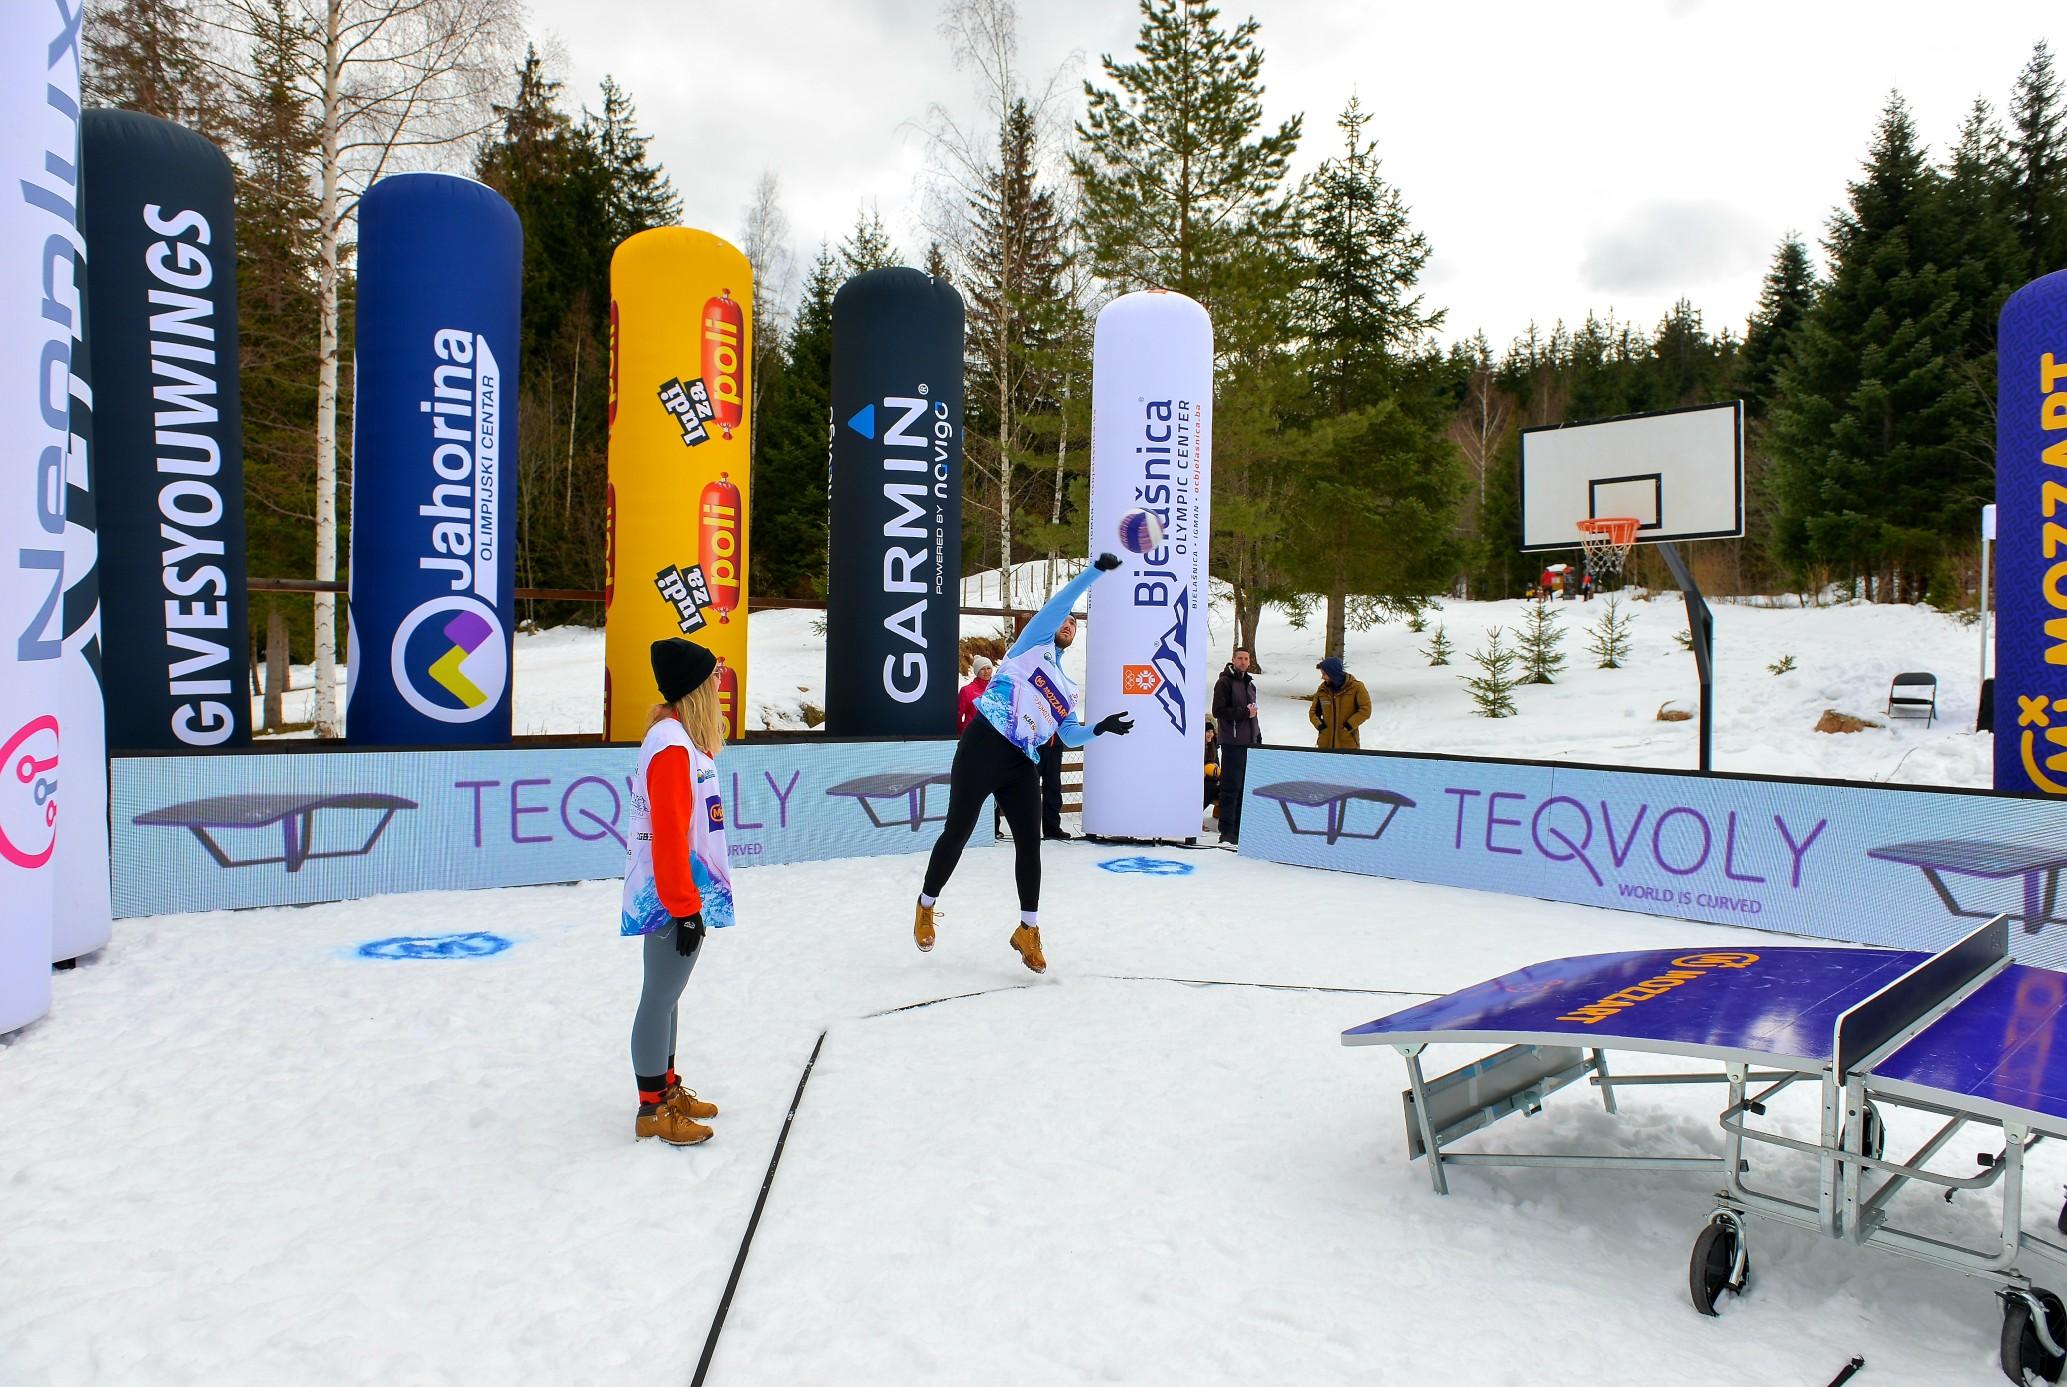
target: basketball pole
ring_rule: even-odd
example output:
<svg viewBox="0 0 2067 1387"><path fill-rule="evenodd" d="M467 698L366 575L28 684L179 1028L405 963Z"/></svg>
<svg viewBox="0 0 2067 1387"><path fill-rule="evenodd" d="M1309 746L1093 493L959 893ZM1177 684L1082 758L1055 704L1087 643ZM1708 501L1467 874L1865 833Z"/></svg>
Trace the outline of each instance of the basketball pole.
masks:
<svg viewBox="0 0 2067 1387"><path fill-rule="evenodd" d="M1713 663L1713 626L1712 613L1692 576L1676 543L1666 541L1654 546L1681 588L1685 603L1700 685L1699 707L1698 768L1703 774L1711 770Z"/></svg>

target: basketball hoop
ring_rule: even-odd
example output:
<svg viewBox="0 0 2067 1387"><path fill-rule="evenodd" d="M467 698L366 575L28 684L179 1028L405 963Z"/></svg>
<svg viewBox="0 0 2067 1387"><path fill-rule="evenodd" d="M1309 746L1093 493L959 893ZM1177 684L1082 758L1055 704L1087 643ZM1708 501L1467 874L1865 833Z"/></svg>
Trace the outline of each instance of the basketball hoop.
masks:
<svg viewBox="0 0 2067 1387"><path fill-rule="evenodd" d="M1579 537L1589 567L1598 574L1609 575L1619 573L1634 542L1641 522L1638 517L1596 517L1577 521Z"/></svg>

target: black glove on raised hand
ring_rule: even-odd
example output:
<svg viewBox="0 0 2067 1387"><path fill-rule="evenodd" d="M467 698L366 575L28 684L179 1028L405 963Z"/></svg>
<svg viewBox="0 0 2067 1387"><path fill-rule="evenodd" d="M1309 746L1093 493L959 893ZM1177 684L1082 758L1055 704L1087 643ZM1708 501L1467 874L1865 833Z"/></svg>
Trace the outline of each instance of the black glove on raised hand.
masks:
<svg viewBox="0 0 2067 1387"><path fill-rule="evenodd" d="M1110 734L1125 736L1133 730L1132 720L1129 714L1123 712L1108 715L1097 724L1093 730L1096 735Z"/></svg>
<svg viewBox="0 0 2067 1387"><path fill-rule="evenodd" d="M1094 565L1100 571L1111 571L1121 566L1121 559L1116 555L1109 552L1099 554Z"/></svg>
<svg viewBox="0 0 2067 1387"><path fill-rule="evenodd" d="M705 933L705 926L700 912L687 917L675 918L675 941L677 952L684 957L694 956L698 952Z"/></svg>

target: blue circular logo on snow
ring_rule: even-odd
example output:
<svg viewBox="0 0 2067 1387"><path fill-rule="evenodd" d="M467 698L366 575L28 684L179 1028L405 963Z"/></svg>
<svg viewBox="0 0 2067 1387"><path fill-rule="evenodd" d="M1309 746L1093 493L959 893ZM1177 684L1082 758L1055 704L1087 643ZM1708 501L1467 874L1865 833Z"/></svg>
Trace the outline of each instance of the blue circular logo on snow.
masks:
<svg viewBox="0 0 2067 1387"><path fill-rule="evenodd" d="M371 941L359 946L358 956L374 959L453 959L486 957L505 951L512 945L509 939L485 931L436 936L403 936Z"/></svg>
<svg viewBox="0 0 2067 1387"><path fill-rule="evenodd" d="M1192 865L1176 861L1139 856L1108 859L1097 864L1104 870L1116 873L1134 873L1159 876L1177 876L1189 874L1194 870Z"/></svg>

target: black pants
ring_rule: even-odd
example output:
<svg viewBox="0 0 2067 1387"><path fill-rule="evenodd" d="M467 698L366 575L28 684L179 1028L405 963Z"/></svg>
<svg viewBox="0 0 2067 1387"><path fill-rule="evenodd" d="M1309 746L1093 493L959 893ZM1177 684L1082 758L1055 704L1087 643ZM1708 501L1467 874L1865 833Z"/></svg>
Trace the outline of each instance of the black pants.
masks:
<svg viewBox="0 0 2067 1387"><path fill-rule="evenodd" d="M1222 766L1219 781L1219 823L1221 842L1237 843L1239 839L1248 747L1244 745L1224 745L1221 750Z"/></svg>
<svg viewBox="0 0 2067 1387"><path fill-rule="evenodd" d="M1062 831L1061 821L1062 801L1061 767L1063 748L1059 739L1052 738L1041 749L1039 765L1043 833L1058 837Z"/></svg>
<svg viewBox="0 0 2067 1387"><path fill-rule="evenodd" d="M986 800L994 795L1012 834L1020 911L1037 911L1041 878L1039 816L1039 769L1034 761L979 715L963 733L953 760L947 816L931 854L922 891L925 896L939 897L953 872Z"/></svg>

